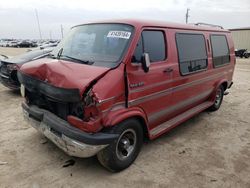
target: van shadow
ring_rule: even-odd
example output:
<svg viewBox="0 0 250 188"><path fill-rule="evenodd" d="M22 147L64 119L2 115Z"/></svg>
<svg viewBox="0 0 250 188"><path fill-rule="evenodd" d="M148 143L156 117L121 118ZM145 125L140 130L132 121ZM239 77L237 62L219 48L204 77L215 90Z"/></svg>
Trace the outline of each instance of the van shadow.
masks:
<svg viewBox="0 0 250 188"><path fill-rule="evenodd" d="M17 90L13 90L8 88L4 88L1 92L4 94L5 94L12 97L21 97L21 93L19 89Z"/></svg>
<svg viewBox="0 0 250 188"><path fill-rule="evenodd" d="M152 156L154 152L152 152L156 145L160 144L162 148L162 146L169 144L174 141L177 137L181 137L190 134L190 132L194 130L198 132L201 129L197 130L201 123L204 119L203 118L209 113L206 111L203 112L195 116L183 123L174 128L168 132L162 135L158 138L154 140L150 141L146 141L143 146L140 155L146 154L148 150L151 150ZM88 171L89 174L94 173L97 175L106 176L106 177L111 176L115 173L113 173L106 170L100 165L96 156L89 158L78 158L74 157L71 159L74 159L76 163L75 163L78 173L81 172ZM143 160L146 158L142 157L138 157L137 160ZM124 171L126 174L128 170L129 172L129 168Z"/></svg>
<svg viewBox="0 0 250 188"><path fill-rule="evenodd" d="M50 141L48 140L47 144L43 145L43 144L35 151L43 155L49 155L48 158L56 164L50 164L55 167L59 170L58 167L72 178L78 178L82 174L86 174L87 177L93 174L97 177L114 177L116 173L109 172L105 168L101 166L96 156L88 158L84 158L72 157L66 154ZM186 139L192 137L189 133L199 132L201 128L201 124L204 120L209 114L206 110L181 124L154 140L145 142L143 146L140 154L137 159L136 163L142 164L145 162L142 160L147 160L147 163L151 163L152 160L148 160L151 158L149 155L154 155L154 150L158 150L157 146L164 147L172 143L174 143L176 138L181 137ZM29 136L31 137L26 137L27 140L24 142L36 142L31 146L37 149L37 143L39 146L39 140L45 137L38 132L36 133ZM133 168L129 168L121 172L126 174L134 170ZM5 91L8 92L13 93L13 96L17 94L10 91ZM145 155L146 153L147 157L139 157ZM64 167L65 163L67 165Z"/></svg>
<svg viewBox="0 0 250 188"><path fill-rule="evenodd" d="M151 141L146 142L147 145L149 146L158 142L166 144L170 143L170 142L179 137L187 135L192 131L192 133L197 132L200 130L201 126L200 124L204 121L205 116L208 116L210 112L207 110L204 111L196 115L184 122L180 124L163 134L157 138Z"/></svg>

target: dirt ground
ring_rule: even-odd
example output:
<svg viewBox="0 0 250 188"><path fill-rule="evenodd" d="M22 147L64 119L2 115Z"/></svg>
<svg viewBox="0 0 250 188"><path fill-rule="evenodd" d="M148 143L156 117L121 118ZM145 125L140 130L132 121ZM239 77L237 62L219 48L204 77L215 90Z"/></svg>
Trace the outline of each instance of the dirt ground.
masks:
<svg viewBox="0 0 250 188"><path fill-rule="evenodd" d="M20 106L22 99L18 93L14 93L0 84L0 187L32 187L36 188L59 187L117 187L200 187L243 187L250 188L250 59L238 59L236 69L234 76L234 84L229 95L225 96L220 110L212 113L204 112L198 115L156 140L145 143L139 156L135 162L127 169L119 173L111 173L102 168L95 157L87 159L74 158L66 155L52 143L45 140L43 136L34 129L24 123ZM25 49L7 49L0 48L0 53L4 53L8 55L15 55ZM63 167L66 161L72 159L76 162L73 166Z"/></svg>

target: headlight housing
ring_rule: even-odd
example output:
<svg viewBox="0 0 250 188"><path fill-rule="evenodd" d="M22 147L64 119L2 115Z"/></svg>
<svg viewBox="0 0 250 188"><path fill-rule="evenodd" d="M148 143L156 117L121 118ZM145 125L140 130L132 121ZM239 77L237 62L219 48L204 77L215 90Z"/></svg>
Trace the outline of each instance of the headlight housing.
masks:
<svg viewBox="0 0 250 188"><path fill-rule="evenodd" d="M18 68L19 67L15 64L8 64L7 66L7 70L10 72L14 70L17 70Z"/></svg>

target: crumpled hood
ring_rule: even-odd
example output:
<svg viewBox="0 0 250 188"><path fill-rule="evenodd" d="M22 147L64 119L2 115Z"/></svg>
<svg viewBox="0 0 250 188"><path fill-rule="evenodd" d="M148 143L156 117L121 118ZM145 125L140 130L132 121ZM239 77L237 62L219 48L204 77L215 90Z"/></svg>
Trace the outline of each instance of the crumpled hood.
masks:
<svg viewBox="0 0 250 188"><path fill-rule="evenodd" d="M68 61L54 59L46 58L45 59L41 59L22 65L20 71L25 74L46 82L52 85L57 87L71 89L75 88L79 89L81 95L83 94L86 88L91 82L105 73L109 68L100 67L89 65L82 64Z"/></svg>

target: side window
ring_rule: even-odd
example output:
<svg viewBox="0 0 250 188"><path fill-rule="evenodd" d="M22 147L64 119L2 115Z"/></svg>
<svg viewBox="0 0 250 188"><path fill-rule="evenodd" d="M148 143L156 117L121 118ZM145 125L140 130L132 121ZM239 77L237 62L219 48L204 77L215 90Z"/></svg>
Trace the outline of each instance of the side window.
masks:
<svg viewBox="0 0 250 188"><path fill-rule="evenodd" d="M197 71L203 70L207 68L207 56L205 40L204 36L201 34L176 33L176 39L178 54L180 67L180 71L182 75L186 75Z"/></svg>
<svg viewBox="0 0 250 188"><path fill-rule="evenodd" d="M144 52L149 54L150 59L151 63L165 60L166 58L166 50L164 33L162 31L146 30L144 31L143 31L140 39L135 50L134 55L132 59L133 62L141 62L141 59L142 55Z"/></svg>
<svg viewBox="0 0 250 188"><path fill-rule="evenodd" d="M214 67L218 67L223 65L226 64L230 63L230 57L228 45L227 41L226 36L222 35L211 35L210 39L211 41L212 52L213 62Z"/></svg>
<svg viewBox="0 0 250 188"><path fill-rule="evenodd" d="M161 61L165 60L166 57L165 50L166 52L165 47L164 33L160 31L151 31L147 30L149 31L144 31L142 32L144 51L145 53L149 53L149 55L151 62L154 62Z"/></svg>

